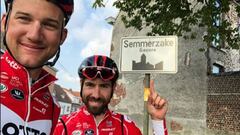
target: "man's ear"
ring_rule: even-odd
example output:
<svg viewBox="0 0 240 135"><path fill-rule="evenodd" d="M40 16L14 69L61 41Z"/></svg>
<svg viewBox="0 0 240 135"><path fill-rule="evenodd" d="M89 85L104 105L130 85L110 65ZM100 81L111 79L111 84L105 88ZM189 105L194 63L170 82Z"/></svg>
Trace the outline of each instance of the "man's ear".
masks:
<svg viewBox="0 0 240 135"><path fill-rule="evenodd" d="M64 29L63 27L62 34L60 41L60 45L62 45L66 38L68 33L68 31L65 27Z"/></svg>
<svg viewBox="0 0 240 135"><path fill-rule="evenodd" d="M2 33L6 32L5 24L6 22L6 16L8 15L4 14L3 13L1 20L1 31Z"/></svg>

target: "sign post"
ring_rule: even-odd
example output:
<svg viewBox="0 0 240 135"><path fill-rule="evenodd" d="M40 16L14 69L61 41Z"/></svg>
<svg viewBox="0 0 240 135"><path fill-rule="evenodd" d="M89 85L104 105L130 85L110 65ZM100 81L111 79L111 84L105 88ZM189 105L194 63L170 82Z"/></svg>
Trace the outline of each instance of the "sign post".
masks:
<svg viewBox="0 0 240 135"><path fill-rule="evenodd" d="M150 94L150 74L148 73L145 74L144 83L144 117L143 121L144 121L143 129L143 133L144 135L148 135L149 133L149 116L148 112L146 108L147 108L148 101L148 97Z"/></svg>
<svg viewBox="0 0 240 135"><path fill-rule="evenodd" d="M144 88L144 122L143 133L144 135L148 135L149 133L149 115L147 109L147 105L148 97L150 93L150 73L163 73L172 74L177 73L177 59L178 45L177 36L146 36L144 37L123 37L121 40L120 67L120 71L123 73L145 73Z"/></svg>

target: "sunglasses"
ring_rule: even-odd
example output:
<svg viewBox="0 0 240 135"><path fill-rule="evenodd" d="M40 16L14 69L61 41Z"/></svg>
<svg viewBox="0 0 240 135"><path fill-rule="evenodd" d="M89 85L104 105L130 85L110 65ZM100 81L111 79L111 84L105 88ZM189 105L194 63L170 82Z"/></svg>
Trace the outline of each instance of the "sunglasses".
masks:
<svg viewBox="0 0 240 135"><path fill-rule="evenodd" d="M108 81L114 78L115 74L115 71L113 69L104 67L93 67L89 66L91 67L86 67L82 69L82 74L88 79L92 80L94 79L99 75L103 81Z"/></svg>

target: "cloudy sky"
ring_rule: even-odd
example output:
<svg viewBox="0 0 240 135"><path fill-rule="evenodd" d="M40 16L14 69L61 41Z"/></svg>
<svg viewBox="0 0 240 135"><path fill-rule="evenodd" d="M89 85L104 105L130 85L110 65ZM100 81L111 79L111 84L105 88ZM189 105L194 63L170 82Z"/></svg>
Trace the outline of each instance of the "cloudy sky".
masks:
<svg viewBox="0 0 240 135"><path fill-rule="evenodd" d="M82 60L88 56L95 54L103 54L109 56L110 54L110 47L113 27L106 22L105 19L111 16L116 17L118 12L112 5L113 0L105 0L106 7L104 8L92 9L92 4L95 0L75 0L75 6L74 12L67 26L69 33L67 38L61 48L61 54L59 59L55 66L58 70L57 75L59 80L55 83L59 84L65 88L70 88L74 90L78 90L80 89L78 76L77 71L80 64ZM1 13L5 12L3 0L1 0Z"/></svg>

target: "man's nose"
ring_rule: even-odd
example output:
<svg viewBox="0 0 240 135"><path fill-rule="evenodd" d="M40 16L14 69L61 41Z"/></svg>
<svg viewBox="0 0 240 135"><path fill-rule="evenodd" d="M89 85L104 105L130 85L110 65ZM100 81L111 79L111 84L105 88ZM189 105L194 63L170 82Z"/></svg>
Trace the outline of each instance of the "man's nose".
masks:
<svg viewBox="0 0 240 135"><path fill-rule="evenodd" d="M40 23L38 22L34 22L32 25L30 30L28 31L27 36L28 39L34 42L39 42L41 39L43 35L42 34L42 27Z"/></svg>
<svg viewBox="0 0 240 135"><path fill-rule="evenodd" d="M100 97L100 87L98 86L96 86L92 94L93 97L98 98Z"/></svg>

